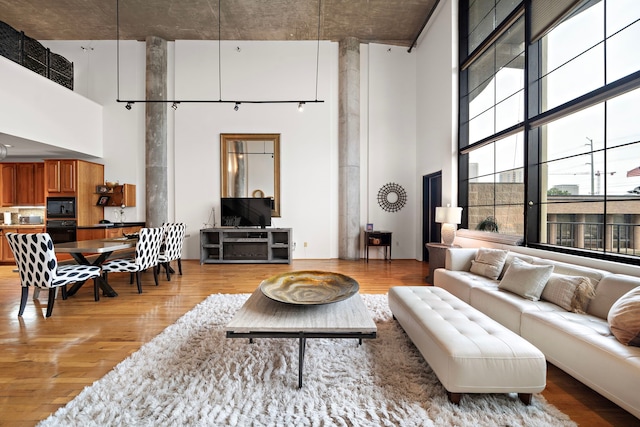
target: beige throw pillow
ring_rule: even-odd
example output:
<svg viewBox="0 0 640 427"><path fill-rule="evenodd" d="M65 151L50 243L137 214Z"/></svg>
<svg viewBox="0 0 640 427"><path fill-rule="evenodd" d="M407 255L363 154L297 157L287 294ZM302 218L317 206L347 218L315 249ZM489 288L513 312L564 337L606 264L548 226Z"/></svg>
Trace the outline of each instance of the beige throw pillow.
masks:
<svg viewBox="0 0 640 427"><path fill-rule="evenodd" d="M515 257L499 284L499 289L510 291L527 299L534 301L539 300L542 292L553 270L553 266L549 265L533 265L521 260Z"/></svg>
<svg viewBox="0 0 640 427"><path fill-rule="evenodd" d="M608 322L612 333L622 344L640 347L640 287L636 287L625 294L616 301L612 306L608 315Z"/></svg>
<svg viewBox="0 0 640 427"><path fill-rule="evenodd" d="M552 273L545 286L541 295L541 299L555 304L563 308L568 311L579 313L584 313L589 302L595 295L595 289L590 280L586 277Z"/></svg>
<svg viewBox="0 0 640 427"><path fill-rule="evenodd" d="M494 280L498 278L504 266L505 261L507 257L508 251L499 249L479 248L476 255L475 260L473 260L470 270L471 272Z"/></svg>

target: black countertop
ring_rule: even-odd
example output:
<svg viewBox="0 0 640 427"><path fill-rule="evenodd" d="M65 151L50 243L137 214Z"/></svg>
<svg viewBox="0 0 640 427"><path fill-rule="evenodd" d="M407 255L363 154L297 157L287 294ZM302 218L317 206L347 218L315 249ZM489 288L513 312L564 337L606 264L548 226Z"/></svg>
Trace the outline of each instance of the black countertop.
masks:
<svg viewBox="0 0 640 427"><path fill-rule="evenodd" d="M77 229L94 229L115 228L122 228L126 227L139 226L144 227L146 222L125 222L123 223L114 223L100 224L96 224L85 226L78 226Z"/></svg>

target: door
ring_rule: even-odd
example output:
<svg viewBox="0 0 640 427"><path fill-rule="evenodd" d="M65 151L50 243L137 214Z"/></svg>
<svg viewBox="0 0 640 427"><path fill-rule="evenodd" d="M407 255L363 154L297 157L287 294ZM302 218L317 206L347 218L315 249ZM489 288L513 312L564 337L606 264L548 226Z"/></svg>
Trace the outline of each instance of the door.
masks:
<svg viewBox="0 0 640 427"><path fill-rule="evenodd" d="M441 206L442 200L442 171L431 174L423 176L423 219L422 223L423 233L422 245L423 259L425 262L429 260L429 255L426 247L426 243L433 242L441 242L440 225L435 222L435 208Z"/></svg>

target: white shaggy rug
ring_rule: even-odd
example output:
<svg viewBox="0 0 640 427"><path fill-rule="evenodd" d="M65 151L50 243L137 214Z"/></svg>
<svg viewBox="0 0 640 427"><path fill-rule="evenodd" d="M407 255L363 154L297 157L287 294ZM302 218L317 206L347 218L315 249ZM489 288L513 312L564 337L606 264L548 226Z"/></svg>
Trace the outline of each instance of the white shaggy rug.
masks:
<svg viewBox="0 0 640 427"><path fill-rule="evenodd" d="M449 403L445 391L427 364L391 315L385 295L361 295L378 327L378 339L364 340L362 346L349 339L307 339L303 389L297 389L298 339L256 339L252 345L246 339L227 339L223 328L249 295L217 295L209 297L91 386L85 388L75 399L42 422L38 426L349 426L576 426L566 416L538 395L534 396L532 405L526 406L514 395L464 395L459 406Z"/></svg>

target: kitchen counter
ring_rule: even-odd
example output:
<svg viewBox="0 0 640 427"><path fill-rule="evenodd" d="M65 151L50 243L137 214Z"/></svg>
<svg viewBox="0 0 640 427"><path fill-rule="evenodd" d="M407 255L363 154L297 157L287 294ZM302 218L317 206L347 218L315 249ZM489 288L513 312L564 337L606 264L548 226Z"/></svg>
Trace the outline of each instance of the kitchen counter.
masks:
<svg viewBox="0 0 640 427"><path fill-rule="evenodd" d="M2 224L1 226L0 224L0 229L23 229L27 230L32 229L41 229L45 228L45 224L14 224L8 225Z"/></svg>
<svg viewBox="0 0 640 427"><path fill-rule="evenodd" d="M144 227L146 222L127 222L123 223L118 223L96 224L84 226L78 226L77 229L104 229L134 227Z"/></svg>

